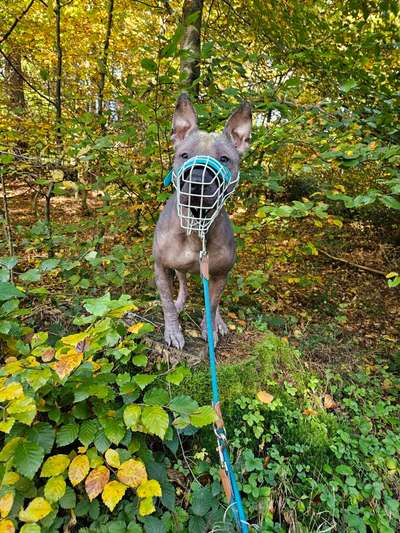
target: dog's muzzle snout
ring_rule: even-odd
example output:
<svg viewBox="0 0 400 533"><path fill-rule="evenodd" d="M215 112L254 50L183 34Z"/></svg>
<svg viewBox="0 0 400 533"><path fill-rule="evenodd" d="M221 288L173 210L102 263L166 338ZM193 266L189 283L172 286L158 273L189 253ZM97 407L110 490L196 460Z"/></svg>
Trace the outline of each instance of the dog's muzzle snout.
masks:
<svg viewBox="0 0 400 533"><path fill-rule="evenodd" d="M209 156L197 156L187 160L178 170L172 170L172 180L177 192L177 209L182 228L189 234L193 231L197 231L200 237L204 237L221 209L227 197L234 191L239 180L239 174L233 179L231 171L224 165L217 160Z"/></svg>

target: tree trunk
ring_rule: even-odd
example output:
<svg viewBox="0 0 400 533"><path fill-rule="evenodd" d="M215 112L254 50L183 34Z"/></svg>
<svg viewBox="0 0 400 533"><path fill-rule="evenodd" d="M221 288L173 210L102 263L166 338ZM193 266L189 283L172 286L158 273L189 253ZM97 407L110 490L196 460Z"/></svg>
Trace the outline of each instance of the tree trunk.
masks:
<svg viewBox="0 0 400 533"><path fill-rule="evenodd" d="M22 73L21 57L21 53L19 49L11 45L9 56L10 60L14 66L14 69L7 61L5 64L5 68L6 88L8 96L9 108L12 113L21 114L25 111L26 107L24 92L23 77L18 73Z"/></svg>
<svg viewBox="0 0 400 533"><path fill-rule="evenodd" d="M199 92L199 85L198 80L200 76L200 58L201 36L201 24L202 18L203 0L184 0L182 21L185 28L184 35L181 42L181 48L184 52L181 61L182 87L193 95L197 97Z"/></svg>
<svg viewBox="0 0 400 533"><path fill-rule="evenodd" d="M98 97L98 116L101 117L103 112L104 92L107 69L107 65L109 48L112 26L113 20L114 0L109 0L108 9L106 36L104 41L103 52L102 56L100 60L100 74L98 88L99 88ZM102 125L102 129L104 129L104 125Z"/></svg>

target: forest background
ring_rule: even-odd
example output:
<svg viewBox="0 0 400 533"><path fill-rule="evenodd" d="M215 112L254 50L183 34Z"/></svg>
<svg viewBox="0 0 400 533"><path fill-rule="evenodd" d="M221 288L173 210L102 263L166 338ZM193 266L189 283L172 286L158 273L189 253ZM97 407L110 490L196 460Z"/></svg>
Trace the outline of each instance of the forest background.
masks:
<svg viewBox="0 0 400 533"><path fill-rule="evenodd" d="M171 192L161 185L172 161L171 120L174 104L181 90L190 92L203 130L218 130L242 99L252 102L254 123L251 147L243 161L240 187L229 205L238 245L238 260L222 301L230 332L219 346L218 357L224 411L231 450L250 523L254 531L303 531L396 532L399 524L399 371L400 199L399 50L400 18L397 0L184 0L4 0L0 6L0 162L2 227L0 269L0 387L2 448L0 452L0 531L30 533L64 531L119 533L233 531L234 525L220 486L211 422L209 379L199 329L202 307L199 279L190 281L193 297L182 318L189 346L183 354L166 351L162 343L162 315L153 280L151 240L158 213Z"/></svg>

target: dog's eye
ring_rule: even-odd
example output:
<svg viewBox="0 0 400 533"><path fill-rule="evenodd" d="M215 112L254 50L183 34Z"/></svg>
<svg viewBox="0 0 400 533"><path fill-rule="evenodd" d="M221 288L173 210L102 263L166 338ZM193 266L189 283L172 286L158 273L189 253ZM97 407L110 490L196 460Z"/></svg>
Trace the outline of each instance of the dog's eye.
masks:
<svg viewBox="0 0 400 533"><path fill-rule="evenodd" d="M221 156L220 158L220 162L224 164L226 164L230 162L230 158L226 156Z"/></svg>
<svg viewBox="0 0 400 533"><path fill-rule="evenodd" d="M188 157L188 153L182 153L181 156L182 159L188 159L189 155Z"/></svg>

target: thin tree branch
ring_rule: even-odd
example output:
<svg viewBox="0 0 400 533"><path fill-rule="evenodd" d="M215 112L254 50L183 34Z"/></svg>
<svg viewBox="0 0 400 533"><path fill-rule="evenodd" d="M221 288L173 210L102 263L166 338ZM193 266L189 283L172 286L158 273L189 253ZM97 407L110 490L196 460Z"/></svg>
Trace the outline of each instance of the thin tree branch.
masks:
<svg viewBox="0 0 400 533"><path fill-rule="evenodd" d="M30 2L21 14L16 18L8 31L1 37L0 41L0 45L9 37L15 28L21 20L26 14L32 6L35 0L31 0Z"/></svg>
<svg viewBox="0 0 400 533"><path fill-rule="evenodd" d="M330 254L324 250L320 248L319 247L318 251L335 261L341 262L362 270L368 271L386 277L386 273L380 270L370 267L358 264L343 258L336 257Z"/></svg>

